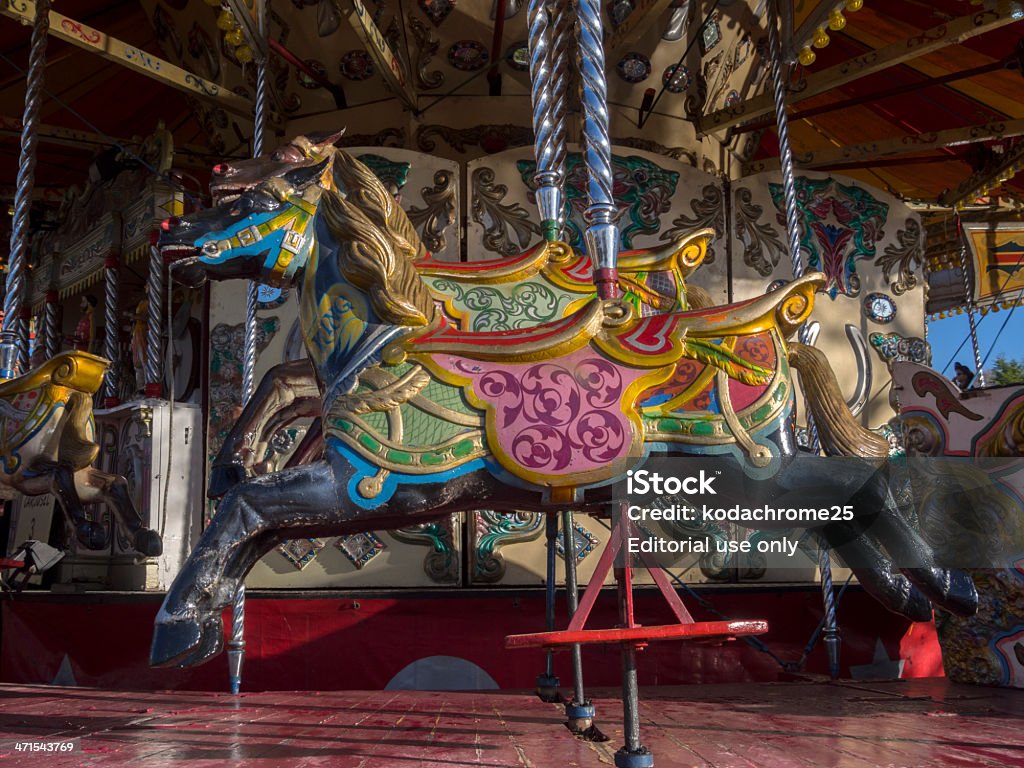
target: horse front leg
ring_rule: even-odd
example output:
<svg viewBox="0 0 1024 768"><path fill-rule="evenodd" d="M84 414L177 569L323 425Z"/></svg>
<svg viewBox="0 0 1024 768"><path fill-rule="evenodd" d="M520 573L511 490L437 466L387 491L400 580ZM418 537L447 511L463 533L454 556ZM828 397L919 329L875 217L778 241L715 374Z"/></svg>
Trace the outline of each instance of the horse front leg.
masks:
<svg viewBox="0 0 1024 768"><path fill-rule="evenodd" d="M285 464L285 469L314 462L323 456L324 448L322 429L322 418L318 416L313 420L302 439Z"/></svg>
<svg viewBox="0 0 1024 768"><path fill-rule="evenodd" d="M151 650L151 665L156 666L197 664L218 653L224 644L220 610L230 603L247 568L260 555L248 552L255 548L264 551L270 550L275 528L328 523L336 518L342 506L337 490L338 486L330 465L324 461L243 481L225 494L211 523L204 531L170 588L157 616Z"/></svg>
<svg viewBox="0 0 1024 768"><path fill-rule="evenodd" d="M299 419L306 418L318 419L322 412L322 402L319 396L298 398L275 413L269 418L253 449L253 458L265 456L271 440L276 432L287 427ZM256 474L266 474L275 470L274 459L254 461L252 468ZM317 421L315 434L312 436L322 449L322 435ZM288 467L310 462L309 460L292 463L288 461Z"/></svg>
<svg viewBox="0 0 1024 768"><path fill-rule="evenodd" d="M86 514L76 481L75 471L65 463L55 463L50 467L40 470L35 470L37 474L50 477L50 486L48 490L55 496L65 515L75 530L77 541L89 550L100 550L107 546L108 540L107 531L101 523L89 520Z"/></svg>
<svg viewBox="0 0 1024 768"><path fill-rule="evenodd" d="M447 513L464 510L486 502L494 493L497 482L481 470L449 482L399 488L388 502L368 510L352 502L345 492L354 470L341 460L335 465L325 460L249 479L227 492L211 524L207 527L171 587L158 614L151 651L152 666L193 666L217 654L223 646L222 609L230 605L242 580L257 560L285 538L333 536L379 529L393 529L437 518Z"/></svg>
<svg viewBox="0 0 1024 768"><path fill-rule="evenodd" d="M320 394L311 362L307 358L279 364L270 369L264 376L225 440L212 465L207 494L209 498L221 498L232 487L245 480L248 471L257 460L257 445L265 431L268 422L280 411L299 399L315 397L319 403Z"/></svg>
<svg viewBox="0 0 1024 768"><path fill-rule="evenodd" d="M104 472L91 467L86 467L74 473L74 486L80 500L85 503L103 502L113 512L112 517L130 536L136 551L148 557L155 557L162 554L162 540L158 532L144 526L143 521L130 496L127 482L124 477Z"/></svg>

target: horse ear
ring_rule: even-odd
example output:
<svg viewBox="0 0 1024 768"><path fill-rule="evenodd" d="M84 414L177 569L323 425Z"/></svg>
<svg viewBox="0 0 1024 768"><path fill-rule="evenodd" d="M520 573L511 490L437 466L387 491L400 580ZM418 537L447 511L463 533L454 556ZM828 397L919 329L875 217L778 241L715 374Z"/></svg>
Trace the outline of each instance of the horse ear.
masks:
<svg viewBox="0 0 1024 768"><path fill-rule="evenodd" d="M322 176L328 165L331 158L327 158L318 164L296 168L283 175L285 180L294 190L301 190L315 182Z"/></svg>
<svg viewBox="0 0 1024 768"><path fill-rule="evenodd" d="M334 132L318 132L307 135L307 139L319 150L322 150L332 146L344 135L346 128L342 128Z"/></svg>

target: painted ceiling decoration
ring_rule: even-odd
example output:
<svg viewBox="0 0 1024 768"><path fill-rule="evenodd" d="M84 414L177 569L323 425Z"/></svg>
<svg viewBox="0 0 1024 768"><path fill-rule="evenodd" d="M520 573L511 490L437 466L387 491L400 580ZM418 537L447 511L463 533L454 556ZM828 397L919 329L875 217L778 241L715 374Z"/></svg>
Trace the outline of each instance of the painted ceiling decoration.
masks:
<svg viewBox="0 0 1024 768"><path fill-rule="evenodd" d="M341 72L347 79L355 81L365 80L373 76L375 72L371 58L365 50L353 50L346 53L342 56L339 64L339 68Z"/></svg>
<svg viewBox="0 0 1024 768"><path fill-rule="evenodd" d="M668 91L672 93L681 93L685 91L690 87L692 80L689 70L685 65L671 65L664 70L662 77L663 84Z"/></svg>
<svg viewBox="0 0 1024 768"><path fill-rule="evenodd" d="M445 21L455 8L456 4L455 0L419 0L418 5L434 26L439 26Z"/></svg>
<svg viewBox="0 0 1024 768"><path fill-rule="evenodd" d="M651 64L649 58L640 53L634 52L629 52L619 62L616 69L620 77L628 83L637 83L642 82L650 76L651 72Z"/></svg>

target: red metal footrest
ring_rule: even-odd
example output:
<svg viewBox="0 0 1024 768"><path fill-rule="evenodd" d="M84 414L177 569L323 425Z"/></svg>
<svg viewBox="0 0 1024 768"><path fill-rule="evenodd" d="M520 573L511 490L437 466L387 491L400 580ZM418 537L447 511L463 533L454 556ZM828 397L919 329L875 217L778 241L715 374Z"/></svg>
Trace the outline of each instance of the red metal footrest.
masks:
<svg viewBox="0 0 1024 768"><path fill-rule="evenodd" d="M716 642L733 639L737 637L762 634L768 631L767 622L756 620L715 621L681 624L556 631L506 636L505 643L506 649L537 648L551 649L578 644L612 644L626 642L646 642L664 640L683 640L707 642Z"/></svg>

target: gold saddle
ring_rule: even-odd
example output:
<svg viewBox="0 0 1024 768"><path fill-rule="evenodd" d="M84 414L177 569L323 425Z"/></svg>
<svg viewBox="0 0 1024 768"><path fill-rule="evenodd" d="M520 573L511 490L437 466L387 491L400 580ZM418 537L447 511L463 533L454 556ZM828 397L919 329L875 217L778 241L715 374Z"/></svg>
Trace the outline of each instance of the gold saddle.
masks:
<svg viewBox="0 0 1024 768"><path fill-rule="evenodd" d="M107 359L82 351L66 351L58 354L35 368L20 376L0 383L0 399L8 399L21 393L30 391L49 384L66 388L91 395L99 390L110 363Z"/></svg>

